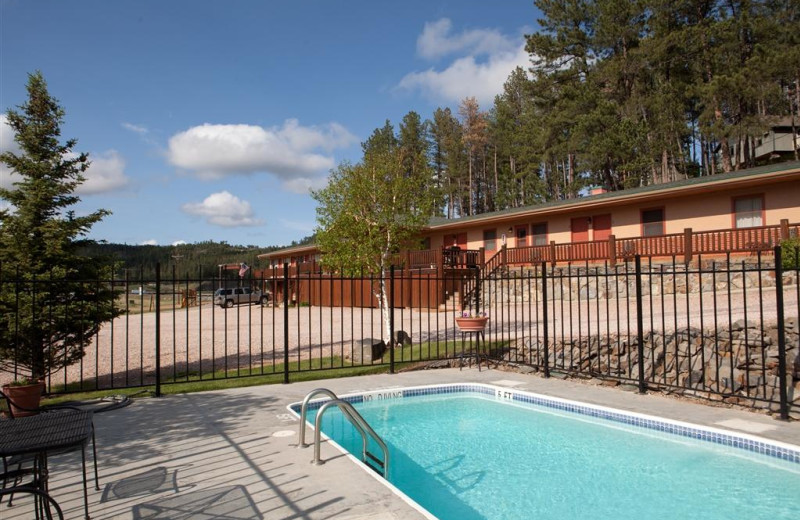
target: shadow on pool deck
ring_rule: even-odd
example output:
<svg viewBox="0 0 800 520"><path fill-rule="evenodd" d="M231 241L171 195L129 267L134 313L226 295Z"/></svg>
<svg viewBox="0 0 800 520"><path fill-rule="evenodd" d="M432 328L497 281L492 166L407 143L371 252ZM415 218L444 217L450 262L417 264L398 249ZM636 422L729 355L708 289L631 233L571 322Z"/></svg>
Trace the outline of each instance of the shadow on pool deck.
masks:
<svg viewBox="0 0 800 520"><path fill-rule="evenodd" d="M785 423L760 414L734 409L720 408L654 394L643 395L584 382L551 379L496 370L444 369L244 388L137 400L129 406L95 416L101 491L90 490L90 511L93 519L183 519L208 518L255 519L412 519L425 517L401 499L372 474L364 471L329 445L323 445L322 456L326 463L319 466L311 464L312 448L297 448L297 420L285 410L288 404L299 401L313 388L326 387L340 394L373 389L442 383L475 382L504 385L518 389L752 434L791 444L800 444L800 422ZM50 492L65 511L65 518L83 518L83 503L79 456L72 454L50 458ZM32 509L24 499L9 508L2 504L2 517L8 520L30 518Z"/></svg>

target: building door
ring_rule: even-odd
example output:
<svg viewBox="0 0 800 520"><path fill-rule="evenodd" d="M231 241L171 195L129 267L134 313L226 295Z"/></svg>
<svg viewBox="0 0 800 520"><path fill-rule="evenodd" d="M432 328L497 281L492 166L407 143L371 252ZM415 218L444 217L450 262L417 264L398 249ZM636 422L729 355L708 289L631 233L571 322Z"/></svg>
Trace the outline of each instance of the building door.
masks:
<svg viewBox="0 0 800 520"><path fill-rule="evenodd" d="M611 234L611 214L604 214L602 215L597 215L592 217L593 237L593 241L607 241Z"/></svg>
<svg viewBox="0 0 800 520"><path fill-rule="evenodd" d="M527 234L527 225L520 226L515 226L515 234L516 242L515 247L525 247L528 245Z"/></svg>
<svg viewBox="0 0 800 520"><path fill-rule="evenodd" d="M461 249L467 249L467 233L459 233L457 234L448 234L444 235L443 242L443 246L445 249L453 247L454 245L459 247Z"/></svg>
<svg viewBox="0 0 800 520"><path fill-rule="evenodd" d="M571 218L571 242L584 242L589 240L589 220L587 217Z"/></svg>

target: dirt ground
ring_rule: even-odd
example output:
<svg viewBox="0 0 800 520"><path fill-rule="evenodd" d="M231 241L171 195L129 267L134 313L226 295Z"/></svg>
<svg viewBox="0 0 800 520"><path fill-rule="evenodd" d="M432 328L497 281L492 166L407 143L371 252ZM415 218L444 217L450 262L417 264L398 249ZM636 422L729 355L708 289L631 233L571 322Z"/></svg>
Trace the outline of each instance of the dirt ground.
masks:
<svg viewBox="0 0 800 520"><path fill-rule="evenodd" d="M224 369L244 369L284 362L284 350L288 349L290 362L333 357L352 358L362 347L362 338L383 338L381 313L378 309L291 306L286 314L282 307L246 305L225 309L205 303L201 306L163 310L158 316L152 312L121 316L105 326L87 349L82 362L51 376L51 386L98 377L97 385L103 388L152 383L156 364L156 343L158 338L162 377ZM643 329L668 331L689 326L722 329L739 320L747 320L749 324L768 323L776 321L776 296L773 290L754 298L752 293L733 292L715 299L709 294L646 296L643 302ZM548 304L549 333L574 337L636 331L635 299L614 300L552 301ZM490 322L485 335L494 340L543 335L544 311L540 301L489 307ZM395 330L405 330L413 343L461 340L461 335L455 325L453 311L396 309ZM784 291L785 316L798 316L797 287L787 287ZM0 383L11 381L11 374L0 374ZM161 331L156 339L157 320ZM286 323L289 336L283 337Z"/></svg>

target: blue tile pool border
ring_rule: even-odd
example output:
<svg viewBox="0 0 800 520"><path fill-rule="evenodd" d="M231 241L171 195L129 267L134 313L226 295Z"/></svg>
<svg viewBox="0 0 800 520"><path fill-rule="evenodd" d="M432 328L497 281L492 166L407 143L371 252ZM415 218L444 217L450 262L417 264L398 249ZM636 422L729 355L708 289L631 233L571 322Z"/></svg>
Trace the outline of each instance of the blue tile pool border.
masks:
<svg viewBox="0 0 800 520"><path fill-rule="evenodd" d="M657 431L753 452L800 465L800 448L770 440L702 426L577 402L540 395L518 390L476 383L458 383L397 389L381 390L341 396L340 398L353 404L380 399L392 399L444 394L467 393L492 396L500 400L530 404ZM325 403L326 398L309 402L308 410L316 410ZM301 403L293 403L288 407L299 415Z"/></svg>

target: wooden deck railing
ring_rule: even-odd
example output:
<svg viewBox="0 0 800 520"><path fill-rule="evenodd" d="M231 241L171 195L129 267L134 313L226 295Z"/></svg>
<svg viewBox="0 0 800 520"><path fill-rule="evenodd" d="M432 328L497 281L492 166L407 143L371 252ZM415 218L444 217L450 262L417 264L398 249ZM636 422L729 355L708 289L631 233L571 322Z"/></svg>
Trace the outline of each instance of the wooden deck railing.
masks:
<svg viewBox="0 0 800 520"><path fill-rule="evenodd" d="M409 251L407 254L407 267L413 269L421 269L433 267L437 265L437 250L420 250L418 251Z"/></svg>
<svg viewBox="0 0 800 520"><path fill-rule="evenodd" d="M692 238L692 245L694 250L699 252L714 253L737 252L754 252L772 249L782 241L780 226L751 228L722 231L696 232Z"/></svg>
<svg viewBox="0 0 800 520"><path fill-rule="evenodd" d="M636 255L655 257L680 257L686 264L698 255L707 255L731 253L768 253L784 239L800 236L800 223L790 224L785 218L779 225L695 232L689 228L680 233L649 237L617 238L612 234L608 240L543 245L509 248L503 247L490 257L483 248L475 250L454 250L450 248L410 251L399 254L396 263L408 269L459 269L480 267L485 277L504 265L529 265L541 263L594 262L607 261L612 264L632 258ZM289 277L320 271L320 266L314 262L310 262L289 267ZM283 277L283 267L258 270L258 276L274 279Z"/></svg>

